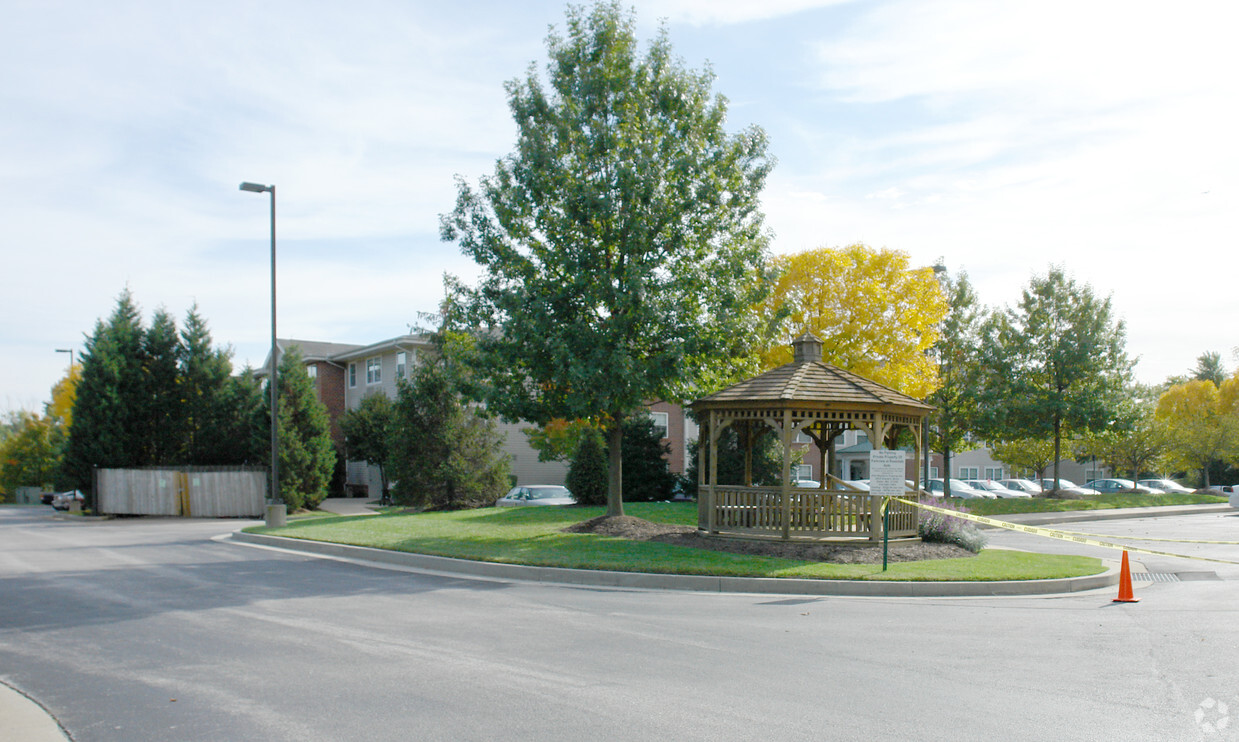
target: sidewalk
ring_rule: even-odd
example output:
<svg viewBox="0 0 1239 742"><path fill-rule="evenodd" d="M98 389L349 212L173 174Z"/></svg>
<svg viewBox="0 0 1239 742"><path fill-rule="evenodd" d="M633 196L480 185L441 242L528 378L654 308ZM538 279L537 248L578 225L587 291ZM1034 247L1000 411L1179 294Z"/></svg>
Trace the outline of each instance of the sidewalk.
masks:
<svg viewBox="0 0 1239 742"><path fill-rule="evenodd" d="M25 695L0 681L0 739L15 742L65 742L68 738L53 717L44 709Z"/></svg>

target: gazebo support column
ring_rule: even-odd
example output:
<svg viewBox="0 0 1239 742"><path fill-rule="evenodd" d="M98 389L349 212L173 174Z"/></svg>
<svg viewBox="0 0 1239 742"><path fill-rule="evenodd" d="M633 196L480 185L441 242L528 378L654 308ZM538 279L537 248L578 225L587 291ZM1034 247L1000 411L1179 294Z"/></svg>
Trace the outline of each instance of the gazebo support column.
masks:
<svg viewBox="0 0 1239 742"><path fill-rule="evenodd" d="M790 539L791 483L791 448L793 437L793 430L791 409L784 409L782 418L781 434L783 455L782 498L782 537L785 541Z"/></svg>

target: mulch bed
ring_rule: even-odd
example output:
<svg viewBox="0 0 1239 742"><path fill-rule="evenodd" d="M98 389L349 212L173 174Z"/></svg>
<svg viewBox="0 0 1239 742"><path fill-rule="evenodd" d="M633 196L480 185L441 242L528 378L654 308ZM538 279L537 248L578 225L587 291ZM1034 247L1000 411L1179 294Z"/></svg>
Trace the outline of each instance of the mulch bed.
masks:
<svg viewBox="0 0 1239 742"><path fill-rule="evenodd" d="M662 542L688 547L741 554L784 558L793 560L855 564L881 564L883 557L882 544L794 543L770 540L706 537L698 533L695 527L655 523L631 516L600 516L568 527L563 530L572 533L590 533L633 540ZM888 560L894 562L969 557L976 556L972 552L953 544L931 543L901 540L889 543Z"/></svg>

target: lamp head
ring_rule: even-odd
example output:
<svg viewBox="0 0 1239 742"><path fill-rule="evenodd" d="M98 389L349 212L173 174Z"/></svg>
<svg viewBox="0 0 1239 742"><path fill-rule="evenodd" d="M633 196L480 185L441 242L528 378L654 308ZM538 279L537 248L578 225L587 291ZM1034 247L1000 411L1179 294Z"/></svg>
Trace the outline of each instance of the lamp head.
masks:
<svg viewBox="0 0 1239 742"><path fill-rule="evenodd" d="M244 182L240 184L240 190L259 193L270 192L273 190L274 186L263 185L250 182Z"/></svg>

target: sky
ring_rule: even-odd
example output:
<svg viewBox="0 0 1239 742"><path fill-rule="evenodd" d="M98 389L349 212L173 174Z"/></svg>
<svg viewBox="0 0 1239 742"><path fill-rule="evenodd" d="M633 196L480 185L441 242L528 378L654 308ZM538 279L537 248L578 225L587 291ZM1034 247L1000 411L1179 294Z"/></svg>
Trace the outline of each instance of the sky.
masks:
<svg viewBox="0 0 1239 742"><path fill-rule="evenodd" d="M77 350L127 287L148 319L161 306L181 321L194 304L239 367L262 364L270 339L269 195L238 191L242 180L277 186L278 335L363 345L403 334L440 300L445 272L472 281L477 270L455 245L439 239L439 215L454 208L457 175L475 184L516 142L503 84L545 64L548 28L563 28L565 3L393 0L172 3L149 0L7 0L0 30L0 241L0 410L39 409L69 364L63 349ZM636 0L639 37L648 41L663 21L675 51L691 69L711 68L728 103L728 129L762 126L777 162L762 200L775 254L856 243L905 251L913 263L967 272L985 305L1013 306L1030 279L1055 265L1111 302L1125 329L1137 379L1152 383L1189 371L1204 351L1219 352L1228 370L1239 364L1239 43L1239 5L1232 2L884 0L857 2L801 0Z"/></svg>

